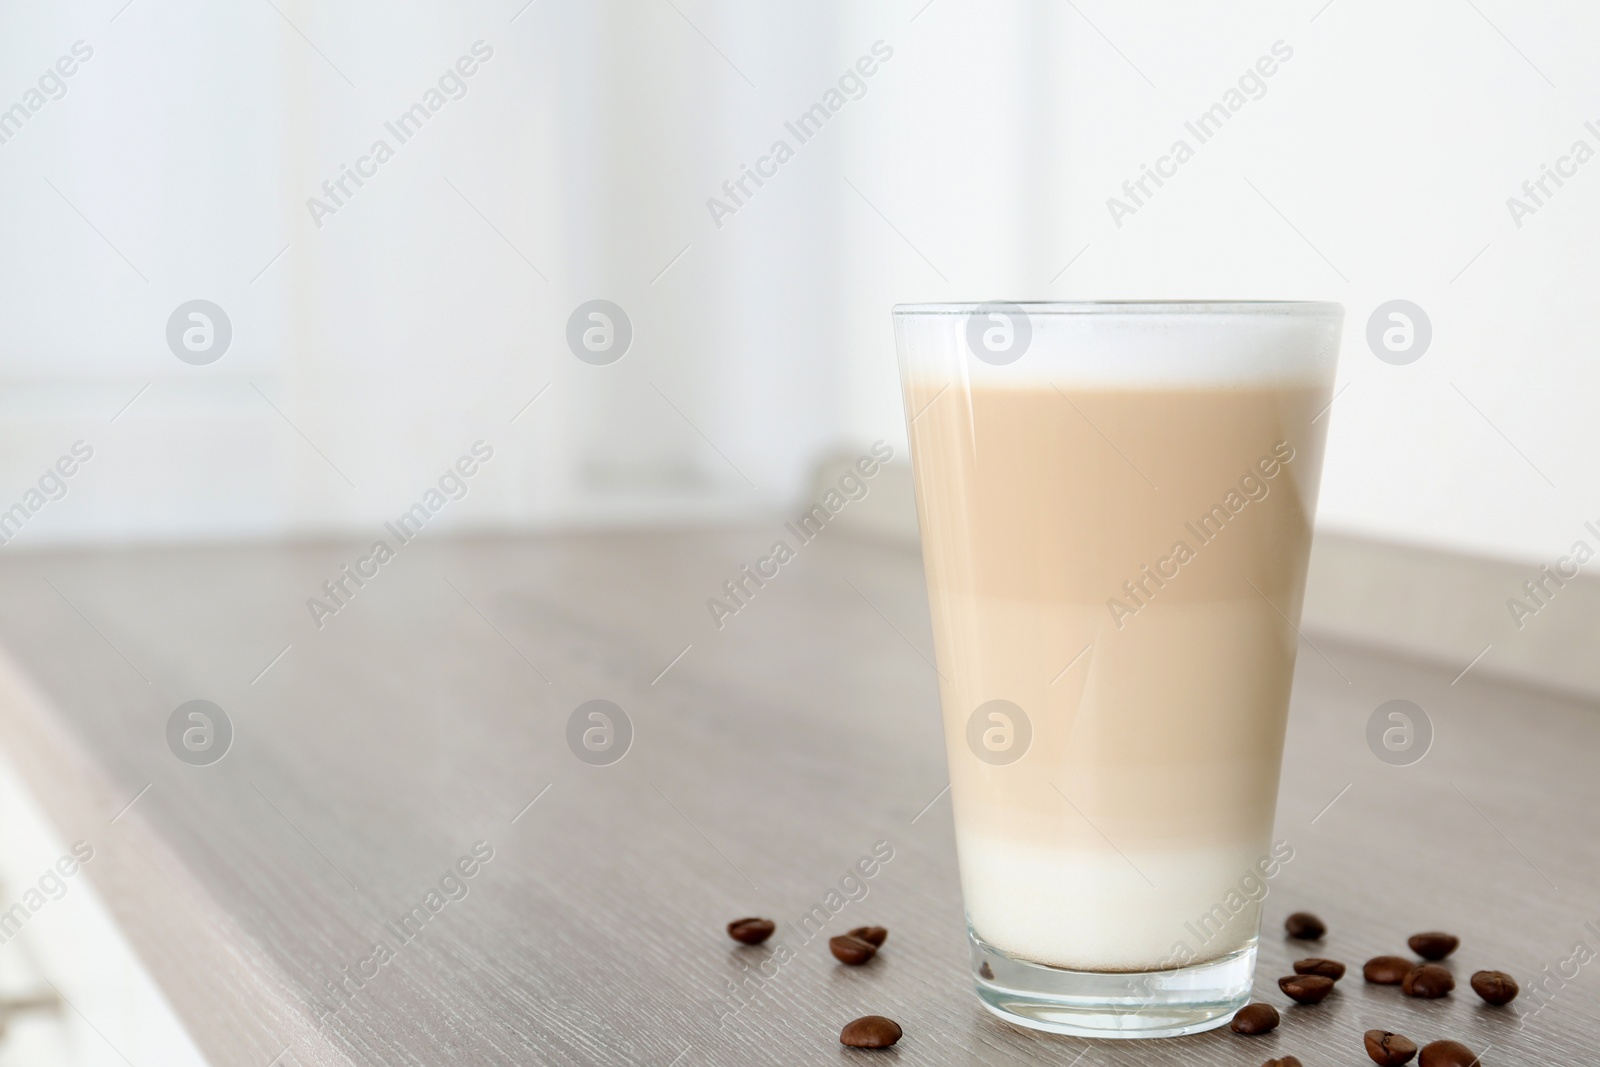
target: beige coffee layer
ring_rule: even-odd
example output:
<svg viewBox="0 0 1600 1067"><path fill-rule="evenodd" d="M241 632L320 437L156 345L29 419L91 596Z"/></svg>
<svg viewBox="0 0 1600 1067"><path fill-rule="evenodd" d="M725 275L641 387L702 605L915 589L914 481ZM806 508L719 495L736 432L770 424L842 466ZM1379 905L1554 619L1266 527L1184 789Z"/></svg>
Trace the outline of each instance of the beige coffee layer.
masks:
<svg viewBox="0 0 1600 1067"><path fill-rule="evenodd" d="M921 412L911 427L925 558L930 581L939 587L1010 599L1101 603L1184 540L1200 555L1159 599L1235 599L1247 578L1268 595L1286 592L1310 543L1310 508L1318 485L1325 420L1310 423L1329 398L1317 387L1190 389L963 388L962 384L931 381L910 386L909 408ZM1244 504L1237 523L1220 523L1216 512L1232 490ZM1239 482L1252 474L1267 492L1264 500L1250 502ZM1220 524L1228 535L1203 546L1199 535L1208 535ZM1280 442L1292 450L1293 460L1275 463Z"/></svg>
<svg viewBox="0 0 1600 1067"><path fill-rule="evenodd" d="M1264 600L1150 605L1117 632L1103 606L1024 603L948 596L936 598L944 632L937 641L957 828L1078 849L1105 849L1105 836L1122 848L1182 848L1205 842L1256 847L1270 834L1296 635ZM1013 702L1027 718L1032 735L1024 757L1009 765L983 762L970 749L969 720L977 707L997 698ZM1090 646L1070 669L1061 670L1086 645Z"/></svg>

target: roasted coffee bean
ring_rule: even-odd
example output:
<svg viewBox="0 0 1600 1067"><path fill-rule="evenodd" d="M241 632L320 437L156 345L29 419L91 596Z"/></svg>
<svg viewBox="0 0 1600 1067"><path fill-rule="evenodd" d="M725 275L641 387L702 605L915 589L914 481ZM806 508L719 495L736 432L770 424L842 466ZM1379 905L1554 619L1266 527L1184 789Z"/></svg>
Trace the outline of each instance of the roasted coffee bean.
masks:
<svg viewBox="0 0 1600 1067"><path fill-rule="evenodd" d="M1364 1036L1365 1049L1370 1058L1381 1067L1400 1067L1416 1056L1418 1050L1415 1043L1402 1035L1382 1030L1368 1030Z"/></svg>
<svg viewBox="0 0 1600 1067"><path fill-rule="evenodd" d="M979 971L980 976L987 980L993 980L995 976L988 962L984 961L981 965Z"/></svg>
<svg viewBox="0 0 1600 1067"><path fill-rule="evenodd" d="M1326 926L1316 915L1306 912L1297 912L1288 916L1285 922L1285 928L1289 937L1302 940L1319 940L1326 934Z"/></svg>
<svg viewBox="0 0 1600 1067"><path fill-rule="evenodd" d="M730 937L745 944L754 945L762 943L774 933L776 926L772 920L754 917L738 919L728 924L727 931Z"/></svg>
<svg viewBox="0 0 1600 1067"><path fill-rule="evenodd" d="M859 1048L886 1048L895 1044L903 1035L901 1027L892 1020L882 1016L870 1015L853 1020L842 1029L839 1039L843 1045Z"/></svg>
<svg viewBox="0 0 1600 1067"><path fill-rule="evenodd" d="M1477 1056L1463 1044L1452 1040L1442 1040L1429 1043L1422 1048L1418 1062L1419 1067L1480 1067L1480 1062Z"/></svg>
<svg viewBox="0 0 1600 1067"><path fill-rule="evenodd" d="M1494 1006L1502 1006L1515 999L1520 990L1516 981L1509 975L1500 971L1478 971L1471 976L1470 983L1472 988L1484 1001Z"/></svg>
<svg viewBox="0 0 1600 1067"><path fill-rule="evenodd" d="M1407 973L1416 966L1411 960L1396 956L1379 956L1368 960L1362 969L1366 982L1383 985L1398 985L1402 983Z"/></svg>
<svg viewBox="0 0 1600 1067"><path fill-rule="evenodd" d="M1277 983L1283 993L1299 1003L1306 1004L1316 1004L1326 997L1334 988L1334 979L1318 975L1300 974L1280 978Z"/></svg>
<svg viewBox="0 0 1600 1067"><path fill-rule="evenodd" d="M1234 1032L1245 1035L1257 1035L1266 1033L1276 1028L1281 1020L1278 1011L1270 1004L1255 1002L1247 1005L1239 1010L1230 1023L1230 1027Z"/></svg>
<svg viewBox="0 0 1600 1067"><path fill-rule="evenodd" d="M858 937L847 934L829 938L829 948L833 956L841 962L853 966L858 966L867 963L875 956L877 949L875 945Z"/></svg>
<svg viewBox="0 0 1600 1067"><path fill-rule="evenodd" d="M1271 1059L1265 1062L1261 1067L1303 1067L1302 1062L1297 1058L1293 1056L1286 1056L1284 1057Z"/></svg>
<svg viewBox="0 0 1600 1067"><path fill-rule="evenodd" d="M1300 960L1293 963L1293 969L1297 974L1306 975L1319 975L1337 981L1343 977L1346 972L1345 964L1333 960L1313 957Z"/></svg>
<svg viewBox="0 0 1600 1067"><path fill-rule="evenodd" d="M886 928L874 926L861 926L847 932L849 936L853 936L869 942L876 947L881 947L888 936L888 932Z"/></svg>
<svg viewBox="0 0 1600 1067"><path fill-rule="evenodd" d="M1402 991L1406 996L1434 999L1448 995L1455 985L1453 976L1447 969L1436 964L1429 963L1415 967L1406 974L1402 981Z"/></svg>
<svg viewBox="0 0 1600 1067"><path fill-rule="evenodd" d="M1440 932L1426 932L1413 935L1408 940L1409 947L1422 958L1431 961L1439 961L1449 956L1459 945L1459 938L1451 934Z"/></svg>

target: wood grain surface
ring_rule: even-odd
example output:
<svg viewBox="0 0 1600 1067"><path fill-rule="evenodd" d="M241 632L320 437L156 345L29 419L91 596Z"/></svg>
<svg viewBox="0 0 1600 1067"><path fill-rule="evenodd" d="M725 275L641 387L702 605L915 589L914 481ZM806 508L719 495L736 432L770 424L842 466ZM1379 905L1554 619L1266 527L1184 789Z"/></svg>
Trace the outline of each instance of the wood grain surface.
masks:
<svg viewBox="0 0 1600 1067"><path fill-rule="evenodd" d="M718 630L704 603L779 535L777 526L426 542L407 545L319 629L304 602L366 549L366 542L7 555L0 564L0 741L67 838L91 841L98 857L86 870L201 1047L217 1065L470 1064L644 1065L896 1063L1242 1065L1292 1053L1308 1065L1363 1063L1362 1030L1463 1039L1490 1065L1600 1063L1596 962L1572 963L1579 944L1600 952L1600 718L1590 706L1358 647L1310 635L1301 645L1276 833L1296 849L1268 896L1257 994L1284 1010L1284 1025L1260 1039L1223 1032L1155 1042L1092 1042L1019 1031L984 1014L970 990L921 569L915 554L825 531ZM1359 963L1428 928L1459 933L1456 995L1428 1003L1360 983ZM893 853L831 918L826 935L869 922L891 929L884 951L866 968L843 968L789 925L820 904L874 847ZM1416 701L1433 722L1433 748L1413 766L1386 766L1367 747L1364 729L1375 707L1395 697ZM225 709L236 736L221 762L191 767L168 750L166 724L177 705L198 697ZM591 698L616 702L634 726L631 750L609 767L584 764L566 743L569 715ZM1274 980L1310 953L1344 960L1353 972L1321 1006L1290 1008ZM836 1042L842 1024L867 1012L897 1018L906 1036L890 1053L848 1051ZM1509 970L1525 989L1510 1010L1482 1007L1464 979L1479 967ZM1310 951L1283 940L1282 916L1303 907L1322 914L1331 933ZM761 950L736 946L722 927L745 914L779 919L781 932ZM478 844L490 858L427 906L428 896ZM748 979L781 940L794 954L771 979ZM329 993L348 968L375 974L353 995ZM429 917L404 941L393 925L418 904ZM393 958L367 964L381 939Z"/></svg>

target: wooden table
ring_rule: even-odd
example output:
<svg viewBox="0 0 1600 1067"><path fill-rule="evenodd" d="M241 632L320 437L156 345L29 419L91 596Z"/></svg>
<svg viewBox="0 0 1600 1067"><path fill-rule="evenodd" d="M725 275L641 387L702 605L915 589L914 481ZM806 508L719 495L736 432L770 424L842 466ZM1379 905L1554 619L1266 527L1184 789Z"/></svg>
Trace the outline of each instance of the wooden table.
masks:
<svg viewBox="0 0 1600 1067"><path fill-rule="evenodd" d="M1464 978L1480 966L1508 969L1528 987L1583 942L1600 951L1599 718L1590 707L1335 643L1302 644L1276 833L1296 849L1269 896L1258 995L1285 1008L1274 981L1299 954L1279 933L1286 912L1310 907L1332 927L1319 952L1358 966L1424 928L1459 932L1456 996L1420 1003L1349 977L1322 1006L1289 1010L1276 1034L1250 1040L1225 1031L1159 1042L1090 1042L1015 1030L982 1012L969 987L924 588L915 554L825 532L718 631L705 603L779 535L775 526L410 543L318 630L305 604L370 542L9 555L0 564L0 644L12 660L0 674L0 740L67 839L85 838L98 852L87 872L200 1046L217 1065L850 1063L869 1055L901 1063L1255 1064L1292 1052L1308 1065L1364 1063L1359 1034L1372 1026L1467 1041L1494 1063L1600 1063L1593 963L1527 1017L1481 1007ZM768 953L735 946L722 926L744 914L793 922L819 904L878 842L893 853L826 932L874 922L893 932L874 964L850 970L785 928L796 957L741 1004L728 990ZM1369 714L1391 697L1417 701L1437 730L1431 753L1411 767L1380 763L1363 739ZM166 723L177 705L198 697L225 709L237 736L221 762L192 767L168 749ZM625 759L604 767L581 762L565 740L570 713L591 698L622 706L636 733ZM393 928L481 840L494 855L406 941ZM841 1049L840 1025L866 1012L899 1019L907 1036L887 1055ZM347 967L375 974L352 996L327 992ZM394 958L369 963L380 939Z"/></svg>

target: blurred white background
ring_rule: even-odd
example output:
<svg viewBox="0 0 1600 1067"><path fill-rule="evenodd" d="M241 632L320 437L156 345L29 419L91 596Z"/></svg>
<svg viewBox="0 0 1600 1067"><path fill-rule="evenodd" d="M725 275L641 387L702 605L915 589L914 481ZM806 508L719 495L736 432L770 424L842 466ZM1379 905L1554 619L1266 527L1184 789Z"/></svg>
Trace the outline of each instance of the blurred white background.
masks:
<svg viewBox="0 0 1600 1067"><path fill-rule="evenodd" d="M496 453L439 521L461 530L764 515L795 503L819 454L883 437L905 452L888 308L897 301L1164 297L1340 299L1350 309L1319 521L1328 528L1531 561L1559 554L1600 511L1600 471L1590 438L1600 373L1591 351L1600 165L1584 166L1518 227L1506 200L1594 131L1600 8L1568 2L1318 0L1221 4L927 1L738 4L716 0L512 0L434 5L263 0L0 4L0 277L0 510L13 505L79 439L94 449L61 498L32 513L7 550L69 542L366 533L410 506L477 439ZM580 363L564 343L568 315L594 297L622 305L635 331L627 356L609 367ZM1433 322L1432 347L1406 367L1380 362L1365 343L1367 317L1392 298L1416 302ZM217 363L193 367L167 348L167 318L190 299L215 301L232 321L232 345ZM405 144L386 129L479 42L492 52ZM1292 53L1204 145L1186 130L1275 47ZM1183 137L1195 156L1119 226L1106 203ZM333 213L315 220L307 202L384 139L395 153ZM782 139L795 154L720 220L707 204ZM845 83L837 112L803 145L788 128L877 47L874 74ZM79 43L93 54L59 82L46 74Z"/></svg>

